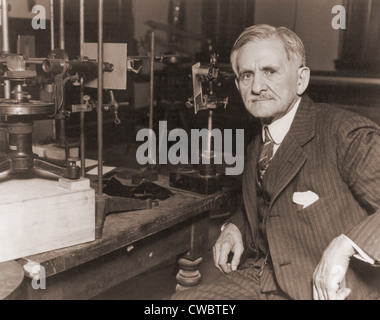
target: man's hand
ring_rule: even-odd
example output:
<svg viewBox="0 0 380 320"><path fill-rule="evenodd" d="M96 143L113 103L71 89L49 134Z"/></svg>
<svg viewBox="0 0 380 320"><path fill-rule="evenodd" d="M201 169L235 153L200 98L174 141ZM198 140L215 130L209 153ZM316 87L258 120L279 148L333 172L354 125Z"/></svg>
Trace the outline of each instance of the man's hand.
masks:
<svg viewBox="0 0 380 320"><path fill-rule="evenodd" d="M324 252L322 257L313 275L313 298L316 300L343 300L351 293L351 289L342 287L338 287L344 280L351 256L356 252L350 243L342 234L334 239L332 241Z"/></svg>
<svg viewBox="0 0 380 320"><path fill-rule="evenodd" d="M223 273L228 273L232 271L237 270L238 264L239 266L241 256L244 250L244 247L241 233L237 226L231 223L225 225L223 230L219 236L213 248L213 254L215 266ZM231 263L228 263L228 257L231 251L233 253L233 257Z"/></svg>

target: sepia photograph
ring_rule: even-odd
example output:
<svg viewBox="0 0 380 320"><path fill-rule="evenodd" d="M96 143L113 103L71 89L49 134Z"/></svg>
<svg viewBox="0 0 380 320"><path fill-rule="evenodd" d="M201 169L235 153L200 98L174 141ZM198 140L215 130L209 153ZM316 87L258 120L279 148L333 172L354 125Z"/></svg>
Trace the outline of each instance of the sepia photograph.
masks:
<svg viewBox="0 0 380 320"><path fill-rule="evenodd" d="M125 301L138 318L161 316L166 317L226 316L241 319L252 305L245 302L269 300L380 300L380 0L0 0L0 300L54 300Z"/></svg>

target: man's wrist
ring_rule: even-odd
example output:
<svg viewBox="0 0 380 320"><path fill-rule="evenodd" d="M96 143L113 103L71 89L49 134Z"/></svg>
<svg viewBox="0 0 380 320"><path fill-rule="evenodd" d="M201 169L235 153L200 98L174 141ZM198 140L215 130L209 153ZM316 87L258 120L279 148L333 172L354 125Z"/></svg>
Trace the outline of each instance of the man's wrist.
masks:
<svg viewBox="0 0 380 320"><path fill-rule="evenodd" d="M220 231L223 232L223 231L228 224L230 224L230 222L226 222L225 224L224 222L220 228Z"/></svg>
<svg viewBox="0 0 380 320"><path fill-rule="evenodd" d="M225 222L225 224L224 222L220 228L220 231L223 232L223 230L229 225L233 225L237 227L235 228L238 228L234 223L230 222Z"/></svg>

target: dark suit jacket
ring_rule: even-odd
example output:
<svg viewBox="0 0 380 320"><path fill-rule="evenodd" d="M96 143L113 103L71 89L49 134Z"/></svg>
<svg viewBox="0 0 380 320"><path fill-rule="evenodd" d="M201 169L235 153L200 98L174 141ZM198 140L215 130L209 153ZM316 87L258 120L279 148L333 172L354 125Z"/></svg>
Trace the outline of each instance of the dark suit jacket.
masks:
<svg viewBox="0 0 380 320"><path fill-rule="evenodd" d="M339 235L344 234L350 238L369 255L378 261L380 260L380 128L368 119L354 113L325 104L314 104L309 98L303 97L289 132L277 151L266 173L267 177L274 185L274 192L269 204L268 214L264 218L266 225L267 237L277 281L282 290L294 299L312 299L312 275L330 241ZM260 141L259 135L249 145L243 179L243 197L245 210L239 210L230 220L240 228L243 234L246 248L256 252L259 241L256 186L257 165ZM353 289L348 298L355 299L370 299L379 294L380 276L380 269L351 258L349 269L346 275L346 287ZM319 196L319 200L304 209L300 209L292 200L294 192L302 192L311 190Z"/></svg>

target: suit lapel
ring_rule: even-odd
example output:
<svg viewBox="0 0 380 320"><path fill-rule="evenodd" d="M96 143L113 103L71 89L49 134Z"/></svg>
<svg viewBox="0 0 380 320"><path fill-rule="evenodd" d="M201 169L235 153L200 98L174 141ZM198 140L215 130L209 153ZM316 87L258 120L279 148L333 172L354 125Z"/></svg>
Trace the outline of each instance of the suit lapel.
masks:
<svg viewBox="0 0 380 320"><path fill-rule="evenodd" d="M302 167L306 160L303 148L303 146L313 138L315 134L315 129L316 111L310 99L306 98L302 98L301 102L289 131L276 153L271 164L275 170L275 185L273 195L272 195L270 207L272 206L274 202L282 191L291 181Z"/></svg>

